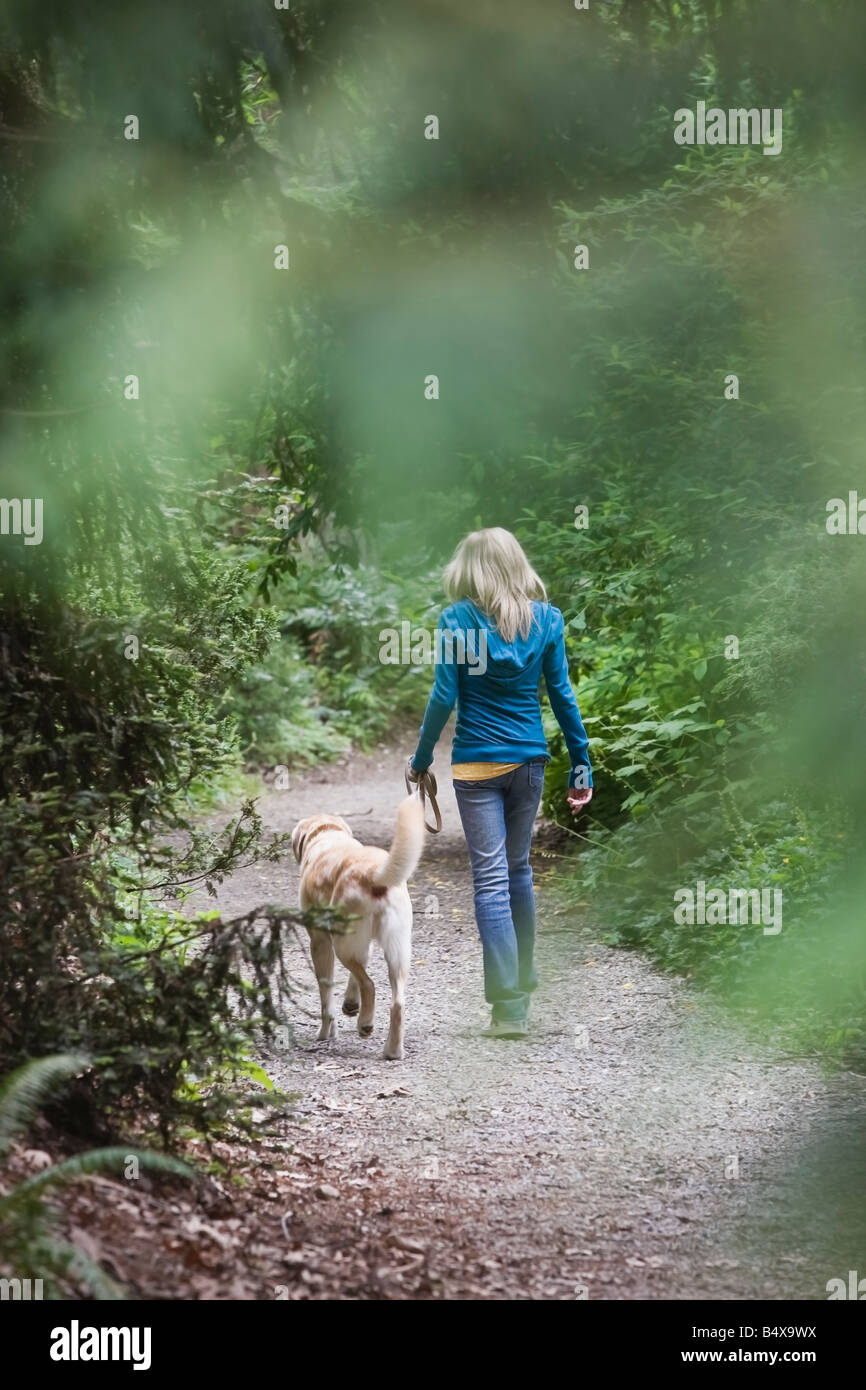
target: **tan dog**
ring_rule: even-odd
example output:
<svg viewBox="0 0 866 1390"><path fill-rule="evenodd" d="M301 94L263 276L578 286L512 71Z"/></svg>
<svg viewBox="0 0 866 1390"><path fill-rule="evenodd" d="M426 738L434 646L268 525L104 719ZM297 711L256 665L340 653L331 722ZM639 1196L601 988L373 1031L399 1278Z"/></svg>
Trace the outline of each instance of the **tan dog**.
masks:
<svg viewBox="0 0 866 1390"><path fill-rule="evenodd" d="M392 997L389 1029L383 1056L390 1061L403 1058L404 997L411 956L412 907L406 883L416 869L423 848L424 822L423 806L416 795L405 798L398 807L396 832L390 852L360 843L340 816L318 815L302 819L292 831L292 849L301 867L299 898L301 910L314 906L340 907L355 917L345 932L309 929L311 952L321 997L321 1041L334 1035L333 999L335 954L350 973L342 1007L346 1015L358 1014L358 1034L366 1038L372 1033L376 990L366 968L372 940L377 940L387 961Z"/></svg>

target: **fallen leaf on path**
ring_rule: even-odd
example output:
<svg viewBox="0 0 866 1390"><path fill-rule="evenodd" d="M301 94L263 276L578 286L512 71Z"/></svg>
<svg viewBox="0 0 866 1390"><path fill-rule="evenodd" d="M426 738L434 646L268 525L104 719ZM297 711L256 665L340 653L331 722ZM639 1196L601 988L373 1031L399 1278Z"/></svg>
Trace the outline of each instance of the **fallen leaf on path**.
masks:
<svg viewBox="0 0 866 1390"><path fill-rule="evenodd" d="M83 1229L77 1226L71 1226L70 1233L72 1242L93 1260L99 1262L103 1256L103 1251L99 1241Z"/></svg>
<svg viewBox="0 0 866 1390"><path fill-rule="evenodd" d="M392 1243L400 1249L412 1254L421 1254L425 1253L427 1247L424 1243L411 1238L395 1235L392 1239Z"/></svg>
<svg viewBox="0 0 866 1390"><path fill-rule="evenodd" d="M193 1237L206 1236L223 1248L230 1248L234 1242L231 1235L193 1214L182 1223L182 1229L189 1235Z"/></svg>

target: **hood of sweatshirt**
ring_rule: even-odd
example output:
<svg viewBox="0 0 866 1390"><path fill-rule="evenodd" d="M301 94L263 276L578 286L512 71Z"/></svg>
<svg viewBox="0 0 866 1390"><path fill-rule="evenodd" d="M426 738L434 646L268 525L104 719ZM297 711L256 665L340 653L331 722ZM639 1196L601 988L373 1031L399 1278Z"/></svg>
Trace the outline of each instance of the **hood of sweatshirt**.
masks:
<svg viewBox="0 0 866 1390"><path fill-rule="evenodd" d="M493 620L468 599L461 599L443 612L443 621L451 631L467 633L466 643L470 661L486 647L486 677L506 687L522 678L530 667L540 667L542 656L549 641L558 611L548 603L532 601L533 623L527 638L518 634L512 643L507 642L498 631Z"/></svg>

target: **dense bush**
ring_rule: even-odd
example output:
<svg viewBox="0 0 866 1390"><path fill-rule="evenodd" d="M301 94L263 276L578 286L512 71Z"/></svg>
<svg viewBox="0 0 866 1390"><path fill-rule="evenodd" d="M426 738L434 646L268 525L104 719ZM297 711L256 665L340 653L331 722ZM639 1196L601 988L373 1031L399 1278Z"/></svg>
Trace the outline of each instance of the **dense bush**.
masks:
<svg viewBox="0 0 866 1390"><path fill-rule="evenodd" d="M190 926L177 913L157 912L154 899L213 882L242 862L280 853L280 844L263 842L258 818L250 802L218 832L202 832L193 825L197 788L235 766L238 751L231 720L217 717L215 706L240 671L265 648L270 622L249 609L243 573L227 562L178 552L136 589L129 552L121 591L103 590L87 612L80 597L93 578L72 576L65 599L20 591L4 597L2 715L4 746L0 816L0 872L6 889L0 938L0 1057L6 1069L29 1057L85 1049L101 1065L73 1090L82 1127L98 1130L126 1107L166 1133L180 1119L225 1111L225 1100L194 1091L190 1081L206 1082L217 1068L242 1064L246 1042L268 1012L271 975L280 962L279 921L263 937L215 925L190 949ZM237 1012L247 997L243 966L257 979L256 1003ZM148 584L159 583L158 609ZM133 657L130 636L140 643Z"/></svg>

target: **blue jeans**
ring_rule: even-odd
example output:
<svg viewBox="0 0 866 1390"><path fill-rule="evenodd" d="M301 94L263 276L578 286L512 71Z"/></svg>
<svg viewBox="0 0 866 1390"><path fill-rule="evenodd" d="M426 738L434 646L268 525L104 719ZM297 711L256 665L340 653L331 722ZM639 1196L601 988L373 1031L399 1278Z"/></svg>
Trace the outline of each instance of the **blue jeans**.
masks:
<svg viewBox="0 0 866 1390"><path fill-rule="evenodd" d="M469 852L473 876L475 914L483 951L485 995L496 1021L524 1020L528 1010L530 993L538 986L533 959L535 935L535 911L532 872L529 861L531 833L543 789L545 758L530 760L512 771L478 782L454 780L455 793Z"/></svg>

